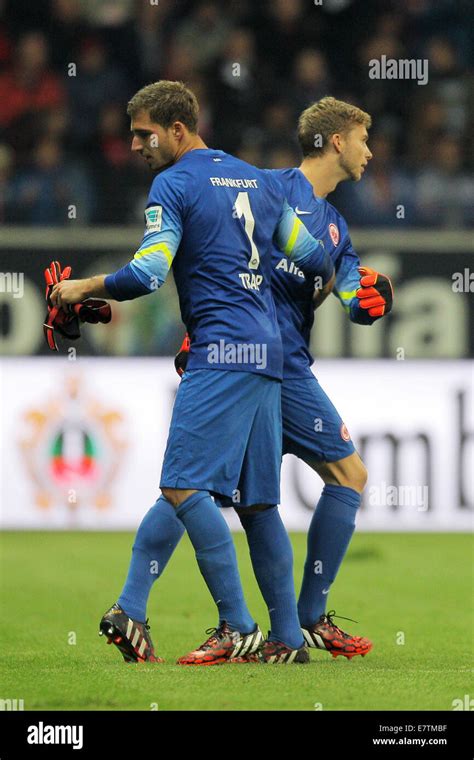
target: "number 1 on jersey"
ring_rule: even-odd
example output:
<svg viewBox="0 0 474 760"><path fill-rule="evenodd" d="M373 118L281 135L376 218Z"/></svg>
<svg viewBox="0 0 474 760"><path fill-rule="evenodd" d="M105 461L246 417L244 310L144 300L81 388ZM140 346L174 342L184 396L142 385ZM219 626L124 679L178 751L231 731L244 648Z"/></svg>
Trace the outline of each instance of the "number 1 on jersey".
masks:
<svg viewBox="0 0 474 760"><path fill-rule="evenodd" d="M255 226L255 222L250 205L248 193L246 192L239 192L234 205L235 210L239 219L243 217L245 222L245 231L249 239L251 248L251 257L248 265L249 269L258 269L260 262L260 258L258 250L253 239L253 234Z"/></svg>

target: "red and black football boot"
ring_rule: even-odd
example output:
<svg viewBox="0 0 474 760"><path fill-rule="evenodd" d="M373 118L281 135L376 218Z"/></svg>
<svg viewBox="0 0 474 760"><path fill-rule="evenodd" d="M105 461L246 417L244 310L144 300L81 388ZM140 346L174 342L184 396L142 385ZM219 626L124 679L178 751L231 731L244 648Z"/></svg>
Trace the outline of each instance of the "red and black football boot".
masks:
<svg viewBox="0 0 474 760"><path fill-rule="evenodd" d="M344 656L348 659L358 655L365 656L372 648L372 642L367 638L359 636L354 636L343 631L333 623L333 616L340 617L336 615L334 609L326 614L321 615L317 623L313 626L302 629L305 640L309 647L321 649L329 652L334 657L340 655ZM349 620L349 618L342 618Z"/></svg>
<svg viewBox="0 0 474 760"><path fill-rule="evenodd" d="M229 662L231 658L256 652L263 640L263 635L257 624L253 632L246 634L231 630L225 620L216 628L206 629L206 634L210 634L209 638L200 646L186 655L178 659L177 663L183 665L196 665L205 666L223 664Z"/></svg>
<svg viewBox="0 0 474 760"><path fill-rule="evenodd" d="M148 632L150 628L147 621L143 623L131 619L116 602L102 617L99 627L99 635L107 635L107 643L116 645L127 663L149 662L161 663L165 661L155 655L153 643Z"/></svg>
<svg viewBox="0 0 474 760"><path fill-rule="evenodd" d="M306 664L310 662L309 650L305 644L298 649L293 649L281 642L266 639L257 652L232 658L230 662L241 664L254 663L279 664L289 664L293 663Z"/></svg>

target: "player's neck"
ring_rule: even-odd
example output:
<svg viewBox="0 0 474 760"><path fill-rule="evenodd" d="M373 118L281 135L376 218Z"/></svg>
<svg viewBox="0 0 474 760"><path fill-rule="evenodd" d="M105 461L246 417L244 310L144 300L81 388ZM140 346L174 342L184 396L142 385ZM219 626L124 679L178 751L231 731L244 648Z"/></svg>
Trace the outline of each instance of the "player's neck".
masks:
<svg viewBox="0 0 474 760"><path fill-rule="evenodd" d="M179 160L182 156L189 152L193 150L200 149L207 149L208 147L204 142L199 135L194 135L189 137L188 141L180 146L177 153L175 157L175 162Z"/></svg>
<svg viewBox="0 0 474 760"><path fill-rule="evenodd" d="M337 185L344 177L339 175L338 168L330 161L320 158L304 158L299 168L300 170L312 186L316 196L324 198L335 189Z"/></svg>

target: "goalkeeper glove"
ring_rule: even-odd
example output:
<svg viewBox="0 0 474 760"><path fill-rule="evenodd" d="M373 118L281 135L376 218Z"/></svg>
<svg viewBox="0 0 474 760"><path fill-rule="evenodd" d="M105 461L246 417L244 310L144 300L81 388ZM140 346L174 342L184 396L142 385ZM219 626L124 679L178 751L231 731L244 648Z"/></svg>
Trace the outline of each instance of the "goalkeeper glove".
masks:
<svg viewBox="0 0 474 760"><path fill-rule="evenodd" d="M393 302L393 290L391 282L387 276L383 275L368 267L359 267L358 270L361 276L360 281L360 288L356 291L356 295L359 300L360 308L368 310L368 314L372 317L380 317L390 312Z"/></svg>
<svg viewBox="0 0 474 760"><path fill-rule="evenodd" d="M70 340L77 340L80 336L80 321L96 324L99 322L104 323L110 322L112 314L110 305L105 301L97 299L87 299L83 302L65 307L57 307L52 304L50 297L54 285L63 280L71 278L72 268L68 266L61 270L60 262L52 261L49 268L44 270L46 285L46 299L48 311L43 326L44 333L48 347L54 351L58 351L55 332Z"/></svg>
<svg viewBox="0 0 474 760"><path fill-rule="evenodd" d="M179 351L175 356L174 363L176 371L180 377L182 377L186 369L190 348L190 338L187 332Z"/></svg>

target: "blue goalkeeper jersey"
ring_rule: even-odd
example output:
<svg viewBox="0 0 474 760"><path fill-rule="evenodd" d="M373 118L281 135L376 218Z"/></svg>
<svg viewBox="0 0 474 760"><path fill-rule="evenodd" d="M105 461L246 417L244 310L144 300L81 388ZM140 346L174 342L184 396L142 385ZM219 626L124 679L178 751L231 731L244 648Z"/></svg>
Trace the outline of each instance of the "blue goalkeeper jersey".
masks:
<svg viewBox="0 0 474 760"><path fill-rule="evenodd" d="M154 178L145 213L146 229L142 242L131 262L116 274L106 277L105 286L115 299L123 300L151 292L161 286L171 266L178 292L182 318L192 341L187 369L222 369L254 372L281 379L283 366L282 343L271 289L273 245L279 246L281 258L287 258L305 271L310 281L321 275L326 282L332 275L333 265L322 244L311 236L286 201L281 184L270 172L258 169L219 150L197 149L185 153L177 162Z"/></svg>
<svg viewBox="0 0 474 760"><path fill-rule="evenodd" d="M363 324L371 324L374 320L360 309L356 295L360 277L358 270L360 260L351 243L346 222L339 212L327 200L315 196L312 185L298 168L268 171L280 181L287 201L313 236L322 241L333 262L336 273L336 280L333 292L340 300L351 320ZM284 378L293 378L312 375L310 367L314 361L309 349L310 334L314 319L313 299L314 291L313 282L307 279L299 267L284 256L274 246L273 259L272 286L282 338L284 351Z"/></svg>

